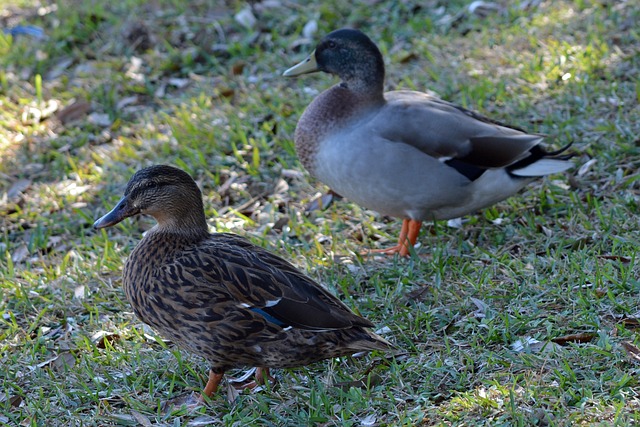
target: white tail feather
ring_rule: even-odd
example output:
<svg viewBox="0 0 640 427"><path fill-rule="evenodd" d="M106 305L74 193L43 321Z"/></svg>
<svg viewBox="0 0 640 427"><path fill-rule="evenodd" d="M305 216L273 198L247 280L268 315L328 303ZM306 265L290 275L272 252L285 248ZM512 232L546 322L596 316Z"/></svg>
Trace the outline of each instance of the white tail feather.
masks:
<svg viewBox="0 0 640 427"><path fill-rule="evenodd" d="M534 177L548 175L563 172L573 167L573 163L565 160L553 159L541 159L522 168L510 171L511 174L523 177Z"/></svg>

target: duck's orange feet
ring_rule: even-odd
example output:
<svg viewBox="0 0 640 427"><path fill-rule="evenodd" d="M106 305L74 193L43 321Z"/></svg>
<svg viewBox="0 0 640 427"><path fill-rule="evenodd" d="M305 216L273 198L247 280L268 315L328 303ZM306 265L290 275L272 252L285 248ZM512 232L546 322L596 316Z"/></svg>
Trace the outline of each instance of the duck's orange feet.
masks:
<svg viewBox="0 0 640 427"><path fill-rule="evenodd" d="M393 255L397 253L400 253L402 257L402 250L405 246L397 245L392 247L383 249L374 249L366 250L359 253L364 256L381 254L384 255Z"/></svg>
<svg viewBox="0 0 640 427"><path fill-rule="evenodd" d="M408 219L404 219L403 222L397 245L390 248L382 249L370 250L362 252L361 255L381 254L388 255L392 255L398 253L400 256L405 257L409 255L411 248L413 248L416 242L422 223L421 221L412 220Z"/></svg>
<svg viewBox="0 0 640 427"><path fill-rule="evenodd" d="M204 403L204 396L210 397L217 392L220 383L223 377L224 373L216 373L212 370L209 370L209 378L200 398Z"/></svg>
<svg viewBox="0 0 640 427"><path fill-rule="evenodd" d="M237 388L240 389L253 389L261 385L264 385L267 381L271 384L274 384L277 380L272 376L270 374L269 368L257 367L255 373L255 377L254 381L252 381Z"/></svg>

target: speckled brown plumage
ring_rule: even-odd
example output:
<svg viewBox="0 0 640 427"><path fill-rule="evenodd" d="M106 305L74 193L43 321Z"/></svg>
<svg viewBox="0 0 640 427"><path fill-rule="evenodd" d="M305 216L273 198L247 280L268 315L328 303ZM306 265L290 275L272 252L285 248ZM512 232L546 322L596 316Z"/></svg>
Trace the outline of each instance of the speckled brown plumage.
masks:
<svg viewBox="0 0 640 427"><path fill-rule="evenodd" d="M356 203L386 215L403 218L403 226L397 246L381 252L407 254L415 243L422 221L456 218L494 204L514 194L537 177L564 171L572 166L560 152L550 153L541 148L542 136L531 134L421 92L404 90L384 92L385 63L377 46L361 31L350 29L340 29L332 32L323 38L308 58L285 72L284 76L293 76L320 71L337 75L342 81L318 95L310 104L299 119L294 136L298 156L311 174L339 194Z"/></svg>
<svg viewBox="0 0 640 427"><path fill-rule="evenodd" d="M251 366L270 368L289 368L308 364L320 360L367 350L390 350L390 343L366 329L373 323L354 314L339 300L283 259L234 234L224 233L208 234L200 190L190 176L183 171L169 166L152 166L136 173L129 182L123 198L114 209L95 223L96 228L110 227L130 216L142 213L154 216L158 222L143 238L126 261L123 274L124 291L137 316L179 346L205 358L211 364L212 374L207 394L214 392L223 372L232 367Z"/></svg>

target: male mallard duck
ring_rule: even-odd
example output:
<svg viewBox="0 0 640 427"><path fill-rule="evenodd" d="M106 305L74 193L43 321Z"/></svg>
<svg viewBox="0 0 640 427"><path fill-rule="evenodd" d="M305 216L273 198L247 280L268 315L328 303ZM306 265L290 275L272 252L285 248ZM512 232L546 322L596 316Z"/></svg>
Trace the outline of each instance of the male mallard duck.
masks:
<svg viewBox="0 0 640 427"><path fill-rule="evenodd" d="M397 246L376 252L409 254L409 248L415 245L422 221L455 218L494 204L514 194L537 177L564 171L572 167L566 156L556 156L565 149L550 153L539 146L543 138L506 125L424 93L406 90L383 92L385 71L383 58L377 46L362 32L352 29L340 29L325 36L307 59L286 71L283 76L295 76L320 71L337 75L342 81L316 97L304 112L297 125L294 137L298 156L310 174L329 186L332 190L356 203L386 215L404 218Z"/></svg>
<svg viewBox="0 0 640 427"><path fill-rule="evenodd" d="M382 338L366 329L374 324L355 314L334 296L283 259L237 235L226 233L209 234L200 189L187 173L171 166L158 165L143 169L134 174L127 185L124 196L112 210L94 223L96 229L112 226L131 216L144 213L153 216L158 222L142 239L126 261L123 273L124 291L137 316L176 344L206 359L212 368L203 395L211 396L216 391L225 371L232 367L257 366L256 383L261 383L269 374L268 368L291 368L321 360L369 350L388 350L393 347Z"/></svg>

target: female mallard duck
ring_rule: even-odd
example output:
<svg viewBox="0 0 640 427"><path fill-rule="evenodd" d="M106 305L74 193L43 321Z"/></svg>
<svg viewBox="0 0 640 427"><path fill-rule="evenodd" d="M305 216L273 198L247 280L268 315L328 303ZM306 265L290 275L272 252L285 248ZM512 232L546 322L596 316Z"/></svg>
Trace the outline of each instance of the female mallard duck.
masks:
<svg viewBox="0 0 640 427"><path fill-rule="evenodd" d="M376 45L362 32L352 29L342 29L330 33L320 41L313 53L304 61L286 71L283 76L293 76L320 71L337 75L343 81L316 97L307 108L298 122L294 137L298 156L307 170L337 193L357 203L386 215L404 218L397 246L375 252L409 254L409 248L415 245L422 221L455 218L494 204L514 194L537 177L567 170L572 166L565 156L556 156L565 149L550 153L538 146L543 137L526 133L424 93L406 90L383 93L385 70L382 56Z"/></svg>
<svg viewBox="0 0 640 427"><path fill-rule="evenodd" d="M153 216L157 223L142 239L126 261L123 273L123 286L128 300L139 318L178 345L206 359L212 368L203 394L209 396L216 391L225 371L232 367L257 366L256 383L261 383L269 374L268 368L291 368L321 360L369 350L388 350L393 347L382 338L366 329L374 324L355 314L334 296L283 259L237 235L226 233L209 234L200 189L187 173L170 166L158 165L143 169L134 174L127 185L124 196L111 211L95 222L94 228L98 229L112 226L131 216L144 213Z"/></svg>

